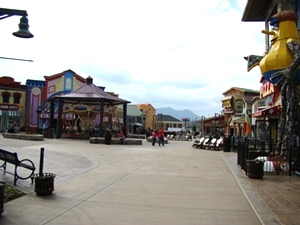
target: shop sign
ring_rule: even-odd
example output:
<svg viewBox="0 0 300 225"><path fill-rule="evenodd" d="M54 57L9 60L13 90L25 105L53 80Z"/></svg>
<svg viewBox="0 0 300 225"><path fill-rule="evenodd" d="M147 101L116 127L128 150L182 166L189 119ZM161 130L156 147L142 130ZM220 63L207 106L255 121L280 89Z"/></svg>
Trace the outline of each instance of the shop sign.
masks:
<svg viewBox="0 0 300 225"><path fill-rule="evenodd" d="M273 84L269 82L267 82L261 86L260 91L260 96L261 98L265 98L265 97L270 95L274 93L275 92L275 88Z"/></svg>
<svg viewBox="0 0 300 225"><path fill-rule="evenodd" d="M50 114L48 113L41 113L40 116L40 118L47 119L49 119L50 118Z"/></svg>
<svg viewBox="0 0 300 225"><path fill-rule="evenodd" d="M6 104L0 104L0 110L18 110L18 105Z"/></svg>
<svg viewBox="0 0 300 225"><path fill-rule="evenodd" d="M229 100L223 101L222 103L222 107L226 109L233 107L231 105L231 99Z"/></svg>
<svg viewBox="0 0 300 225"><path fill-rule="evenodd" d="M40 118L45 119L50 119L50 113L40 113ZM53 119L57 119L58 115L56 112L53 116Z"/></svg>

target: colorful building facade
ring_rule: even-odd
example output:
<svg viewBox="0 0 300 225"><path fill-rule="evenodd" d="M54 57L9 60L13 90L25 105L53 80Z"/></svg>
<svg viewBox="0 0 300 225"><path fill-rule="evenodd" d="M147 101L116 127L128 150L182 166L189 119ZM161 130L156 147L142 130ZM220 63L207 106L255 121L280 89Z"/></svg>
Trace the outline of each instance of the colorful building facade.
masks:
<svg viewBox="0 0 300 225"><path fill-rule="evenodd" d="M25 130L26 100L27 92L26 85L21 85L21 82L14 81L14 78L6 76L2 76L4 77L0 77L0 131L4 131L10 129L15 122L17 128L16 131Z"/></svg>

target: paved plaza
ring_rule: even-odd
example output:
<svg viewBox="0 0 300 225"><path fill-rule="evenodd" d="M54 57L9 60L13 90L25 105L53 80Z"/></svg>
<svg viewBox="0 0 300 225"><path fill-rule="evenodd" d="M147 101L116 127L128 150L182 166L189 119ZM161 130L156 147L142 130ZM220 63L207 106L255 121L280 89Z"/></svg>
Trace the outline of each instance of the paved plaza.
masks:
<svg viewBox="0 0 300 225"><path fill-rule="evenodd" d="M37 196L34 191L30 179L17 181L17 187L28 195L4 204L4 211L0 220L0 225L53 225L82 224L125 225L129 224L144 225L175 225L204 224L210 225L225 224L255 225L260 224L273 225L282 224L276 219L280 217L264 202L270 200L259 195L261 183L270 182L268 188L275 187L273 179L265 176L263 180L250 181L239 168L236 164L237 153L194 149L191 141L171 141L163 147L153 146L144 140L142 145L112 145L90 144L88 140L56 139L46 139L42 141L31 141L8 139L0 137L1 148L17 152L20 158L30 158L37 167L36 174L39 170L40 149L45 148L43 172L56 173L55 184L55 190L51 196ZM282 218L287 217L299 220L299 205L290 212L283 213ZM0 173L0 177L8 183L13 184L13 175ZM293 177L294 181L293 185L297 185L299 177ZM290 224L297 224L290 220ZM14 168L9 164L10 169Z"/></svg>

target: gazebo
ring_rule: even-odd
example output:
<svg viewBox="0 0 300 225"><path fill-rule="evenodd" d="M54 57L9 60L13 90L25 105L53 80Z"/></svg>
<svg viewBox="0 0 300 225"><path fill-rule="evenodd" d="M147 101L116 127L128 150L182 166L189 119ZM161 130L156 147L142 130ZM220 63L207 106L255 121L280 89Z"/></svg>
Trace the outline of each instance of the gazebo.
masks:
<svg viewBox="0 0 300 225"><path fill-rule="evenodd" d="M93 80L90 76L86 78L86 83L76 90L72 92L54 96L50 100L50 125L54 128L54 107L56 103L58 106L57 117L57 121L55 125L56 133L56 138L60 138L62 130L62 118L65 110L71 106L74 108L77 107L77 109L83 111L87 110L87 106L99 112L99 132L98 134L101 138L103 135L103 126L104 110L105 106L112 107L118 105L123 105L123 127L122 129L125 135L127 135L127 126L126 122L127 110L127 105L131 102L112 95L106 92L102 89L93 84Z"/></svg>

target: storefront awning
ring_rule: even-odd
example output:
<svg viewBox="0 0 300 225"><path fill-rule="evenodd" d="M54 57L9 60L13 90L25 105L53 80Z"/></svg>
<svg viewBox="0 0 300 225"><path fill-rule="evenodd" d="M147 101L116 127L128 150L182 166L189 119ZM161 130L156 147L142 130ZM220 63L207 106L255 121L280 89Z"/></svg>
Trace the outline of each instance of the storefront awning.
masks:
<svg viewBox="0 0 300 225"><path fill-rule="evenodd" d="M271 116L280 115L281 109L280 105L275 105L277 106L274 106L267 108L264 109L256 112L252 114L252 117L258 117Z"/></svg>
<svg viewBox="0 0 300 225"><path fill-rule="evenodd" d="M134 123L132 123L131 126L144 126L140 123L136 122Z"/></svg>
<svg viewBox="0 0 300 225"><path fill-rule="evenodd" d="M242 124L246 122L245 117L245 115L241 115L243 116L235 116L232 118L232 122L234 123L238 123Z"/></svg>
<svg viewBox="0 0 300 225"><path fill-rule="evenodd" d="M222 102L223 101L231 100L233 96L226 96L222 98Z"/></svg>

